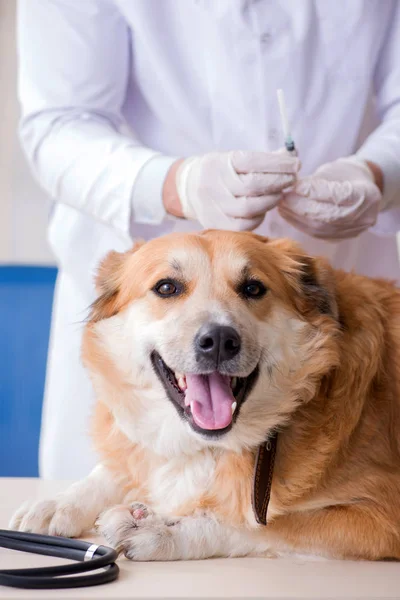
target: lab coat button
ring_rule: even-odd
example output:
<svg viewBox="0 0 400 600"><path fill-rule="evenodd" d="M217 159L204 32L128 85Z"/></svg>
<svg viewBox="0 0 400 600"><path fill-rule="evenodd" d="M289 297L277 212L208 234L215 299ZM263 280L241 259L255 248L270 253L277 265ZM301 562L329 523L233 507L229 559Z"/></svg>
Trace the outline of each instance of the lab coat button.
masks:
<svg viewBox="0 0 400 600"><path fill-rule="evenodd" d="M266 32L262 34L260 39L263 44L266 44L270 42L271 38L272 38L271 34L272 33Z"/></svg>
<svg viewBox="0 0 400 600"><path fill-rule="evenodd" d="M269 227L270 235L272 235L272 237L281 237L282 235L282 228L280 224L276 222L273 221L270 225Z"/></svg>
<svg viewBox="0 0 400 600"><path fill-rule="evenodd" d="M275 141L277 138L277 133L278 135L277 129L273 128L270 128L268 134L268 139L272 141Z"/></svg>

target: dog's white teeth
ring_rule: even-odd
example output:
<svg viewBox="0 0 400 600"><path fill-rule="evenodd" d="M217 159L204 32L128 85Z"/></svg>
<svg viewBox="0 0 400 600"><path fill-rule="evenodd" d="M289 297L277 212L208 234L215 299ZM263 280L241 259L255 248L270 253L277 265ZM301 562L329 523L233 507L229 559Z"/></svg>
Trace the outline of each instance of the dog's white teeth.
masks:
<svg viewBox="0 0 400 600"><path fill-rule="evenodd" d="M234 376L231 380L230 386L231 384L231 389L235 389L237 382L237 378L235 377Z"/></svg>
<svg viewBox="0 0 400 600"><path fill-rule="evenodd" d="M185 398L185 407L188 407L190 405L190 401L188 397L186 395Z"/></svg>
<svg viewBox="0 0 400 600"><path fill-rule="evenodd" d="M232 411L232 416L235 412L237 407L237 403L236 401L232 403L231 409Z"/></svg>
<svg viewBox="0 0 400 600"><path fill-rule="evenodd" d="M179 375L181 376L177 377L177 381L179 388L183 391L185 391L187 387L186 383L186 379L184 375Z"/></svg>

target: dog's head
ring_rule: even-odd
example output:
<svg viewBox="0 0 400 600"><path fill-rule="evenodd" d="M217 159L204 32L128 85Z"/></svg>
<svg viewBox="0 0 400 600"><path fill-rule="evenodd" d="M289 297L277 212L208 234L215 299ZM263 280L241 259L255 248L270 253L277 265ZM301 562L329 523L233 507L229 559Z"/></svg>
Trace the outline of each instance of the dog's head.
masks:
<svg viewBox="0 0 400 600"><path fill-rule="evenodd" d="M92 308L84 339L84 357L100 400L107 403L120 427L130 439L152 447L162 453L190 452L206 445L220 446L237 450L258 445L272 429L285 423L300 403L306 402L315 394L322 377L338 363L336 336L339 329L332 269L321 260L308 257L294 244L286 240L270 240L253 234L206 231L199 234L171 235L137 246L125 254L111 253L102 263L97 278L98 297Z"/></svg>

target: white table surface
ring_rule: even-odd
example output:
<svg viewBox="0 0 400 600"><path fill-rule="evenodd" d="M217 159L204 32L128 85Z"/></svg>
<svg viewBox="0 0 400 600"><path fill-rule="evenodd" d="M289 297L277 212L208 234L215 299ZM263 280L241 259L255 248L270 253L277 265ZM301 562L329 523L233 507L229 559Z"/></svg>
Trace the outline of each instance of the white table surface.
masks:
<svg viewBox="0 0 400 600"><path fill-rule="evenodd" d="M400 598L400 562L365 562L306 560L297 558L277 559L249 558L178 562L136 563L120 558L119 563L121 571L119 580L110 584L88 588L65 590L19 590L0 586L0 598L58 598L144 598L266 598L317 599L336 598L367 599ZM36 479L0 479L0 528L6 528L11 514L25 500L51 497L66 486L66 482L49 482ZM0 568L17 568L61 564L60 559L17 552L0 548ZM89 536L89 540L100 540Z"/></svg>

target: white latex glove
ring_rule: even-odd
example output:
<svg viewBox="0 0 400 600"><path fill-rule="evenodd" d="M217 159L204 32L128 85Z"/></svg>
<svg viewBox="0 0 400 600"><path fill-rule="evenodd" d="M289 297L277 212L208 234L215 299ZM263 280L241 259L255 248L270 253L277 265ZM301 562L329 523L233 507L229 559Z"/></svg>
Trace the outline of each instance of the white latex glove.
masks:
<svg viewBox="0 0 400 600"><path fill-rule="evenodd" d="M206 228L228 229L237 231L254 229L261 224L267 211L275 207L282 197L282 191L293 185L300 166L299 160L285 152L265 152L234 151L223 153L212 153L186 159L179 167L176 177L176 185L184 217L197 220Z"/></svg>
<svg viewBox="0 0 400 600"><path fill-rule="evenodd" d="M382 199L382 195L374 180L372 173L366 163L356 156L340 159L322 166L312 175L298 180L293 190L285 194L279 206L279 212L287 221L300 230L315 237L329 239L341 239L355 237L375 224L377 219Z"/></svg>

